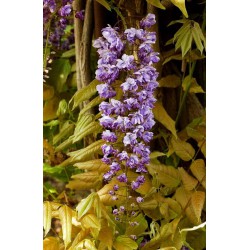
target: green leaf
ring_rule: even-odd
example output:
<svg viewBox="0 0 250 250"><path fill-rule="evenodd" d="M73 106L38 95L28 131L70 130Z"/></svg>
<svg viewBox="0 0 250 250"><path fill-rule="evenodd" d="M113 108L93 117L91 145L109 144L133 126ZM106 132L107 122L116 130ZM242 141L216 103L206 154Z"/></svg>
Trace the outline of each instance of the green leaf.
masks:
<svg viewBox="0 0 250 250"><path fill-rule="evenodd" d="M79 204L78 204L76 208L77 214L77 216L78 220L82 218L90 209L91 208L93 203L97 196L97 194L93 192L94 193L92 193L86 198L81 200Z"/></svg>
<svg viewBox="0 0 250 250"><path fill-rule="evenodd" d="M65 52L60 56L63 58L67 58L75 56L75 48L73 48Z"/></svg>
<svg viewBox="0 0 250 250"><path fill-rule="evenodd" d="M138 246L136 242L132 240L129 236L125 235L121 235L117 237L113 245L113 247L117 250L131 250L138 249Z"/></svg>
<svg viewBox="0 0 250 250"><path fill-rule="evenodd" d="M167 166L162 164L155 164L152 162L150 162L148 166L148 170L149 172L152 176L156 176L157 180L162 184L163 184L168 187L177 187L180 183L180 177L178 171L178 170L171 166Z"/></svg>
<svg viewBox="0 0 250 250"><path fill-rule="evenodd" d="M193 249L198 250L203 250L206 246L206 232L205 232L201 230L195 230L197 231L192 231L187 233L186 240Z"/></svg>
<svg viewBox="0 0 250 250"><path fill-rule="evenodd" d="M96 86L101 83L98 80L94 79L89 85L77 91L74 95L70 101L70 103L73 102L73 106L72 110L76 108L81 103L84 101L88 100L97 92L96 87Z"/></svg>
<svg viewBox="0 0 250 250"><path fill-rule="evenodd" d="M178 155L182 160L187 161L189 161L194 157L195 153L195 151L191 144L180 140L179 138L175 139L173 136L171 139L171 143L174 150L177 156Z"/></svg>
<svg viewBox="0 0 250 250"><path fill-rule="evenodd" d="M130 222L137 222L138 224L139 225L132 226L128 226L126 230L126 235L137 235L137 236L145 232L148 227L148 225L147 221L141 212L138 216L131 218Z"/></svg>
<svg viewBox="0 0 250 250"><path fill-rule="evenodd" d="M205 163L203 159L198 159L193 162L192 163L190 167L190 169L192 173L201 183L204 188L206 188L206 178L205 180L206 174Z"/></svg>
<svg viewBox="0 0 250 250"><path fill-rule="evenodd" d="M176 131L175 124L174 120L170 117L162 105L158 100L155 104L155 107L153 108L153 112L155 119L159 121L161 123L176 137L177 137Z"/></svg>
<svg viewBox="0 0 250 250"><path fill-rule="evenodd" d="M185 17L188 18L188 14L185 6L185 0L171 0L171 1L175 6L179 8Z"/></svg>
<svg viewBox="0 0 250 250"><path fill-rule="evenodd" d="M183 184L185 188L185 189L190 190L192 190L197 186L198 182L198 181L187 173L184 168L180 167L182 168L178 168L178 170L180 174Z"/></svg>
<svg viewBox="0 0 250 250"><path fill-rule="evenodd" d="M96 228L100 230L101 226L100 222L96 215L94 214L87 214L82 218L81 222L84 228Z"/></svg>
<svg viewBox="0 0 250 250"><path fill-rule="evenodd" d="M65 246L66 248L68 245L71 241L72 222L72 210L68 206L64 205L59 208L59 217L61 221L62 227L63 238Z"/></svg>
<svg viewBox="0 0 250 250"><path fill-rule="evenodd" d="M111 7L109 5L106 0L96 0L97 2L104 6L107 10L111 11Z"/></svg>
<svg viewBox="0 0 250 250"><path fill-rule="evenodd" d="M51 227L52 213L52 209L51 205L49 201L45 201L43 204L43 225L45 232L44 231L45 236L46 236L48 232L49 232Z"/></svg>
<svg viewBox="0 0 250 250"><path fill-rule="evenodd" d="M55 150L57 152L61 151L70 146L73 144L73 140L74 136L72 134L71 136L56 147Z"/></svg>
<svg viewBox="0 0 250 250"><path fill-rule="evenodd" d="M191 32L187 32L185 36L184 36L181 44L182 56L183 58L190 49L191 51L192 41L192 34Z"/></svg>
<svg viewBox="0 0 250 250"><path fill-rule="evenodd" d="M71 71L71 65L68 59L61 59L54 60L51 66L51 71L49 71L49 75L48 82L55 86L56 86L57 91L60 93L64 91L65 91L65 84L69 75Z"/></svg>
<svg viewBox="0 0 250 250"><path fill-rule="evenodd" d="M111 228L107 226L103 227L102 227L99 233L98 240L99 238L100 242L104 243L108 248L109 249L111 250L112 249L113 241L113 232Z"/></svg>
<svg viewBox="0 0 250 250"><path fill-rule="evenodd" d="M159 87L162 87L175 88L181 85L181 81L180 77L179 77L176 75L169 75L165 77L164 77L159 80Z"/></svg>
<svg viewBox="0 0 250 250"><path fill-rule="evenodd" d="M75 163L87 160L91 157L96 153L100 153L101 151L101 146L105 143L104 140L101 139L91 144L85 148L73 152L69 152L68 154L70 157L58 166L60 166L60 167L64 166L68 166L70 164L75 164Z"/></svg>
<svg viewBox="0 0 250 250"><path fill-rule="evenodd" d="M161 4L160 0L146 0L148 3L154 6L164 10L167 9Z"/></svg>
<svg viewBox="0 0 250 250"><path fill-rule="evenodd" d="M81 162L74 164L74 166L79 168L80 169L84 169L90 171L96 171L103 172L107 172L110 168L107 164L103 163L101 159L96 159L94 160L87 161L85 162Z"/></svg>
<svg viewBox="0 0 250 250"><path fill-rule="evenodd" d="M185 77L183 83L182 82L182 87L185 92L188 91L190 92L188 93L205 93L203 89L202 89L200 85L199 86L195 78L192 78L191 83L190 82L190 77L189 75Z"/></svg>
<svg viewBox="0 0 250 250"><path fill-rule="evenodd" d="M59 125L59 121L57 120L53 120L51 121L42 125L45 127L47 127L47 126L51 128L55 126Z"/></svg>
<svg viewBox="0 0 250 250"><path fill-rule="evenodd" d="M80 140L88 135L92 134L93 133L97 134L98 133L102 131L102 128L99 122L94 121L92 122L82 129L82 131L77 134L74 139L73 142L74 143Z"/></svg>
<svg viewBox="0 0 250 250"><path fill-rule="evenodd" d="M94 107L100 104L103 100L104 99L99 96L98 96L96 97L86 105L85 105L81 111L80 110L79 116L82 116L85 112Z"/></svg>
<svg viewBox="0 0 250 250"><path fill-rule="evenodd" d="M150 155L150 159L152 159L162 156L166 156L166 154L162 152L157 151L153 151Z"/></svg>
<svg viewBox="0 0 250 250"><path fill-rule="evenodd" d="M56 144L67 136L71 135L74 130L75 127L76 126L69 121L66 121L63 125L61 129L60 128L60 132L57 135L53 137L53 142L54 146Z"/></svg>
<svg viewBox="0 0 250 250"><path fill-rule="evenodd" d="M43 172L50 173L50 174L57 173L61 173L63 170L63 168L57 167L55 166L53 167L46 163L43 163Z"/></svg>

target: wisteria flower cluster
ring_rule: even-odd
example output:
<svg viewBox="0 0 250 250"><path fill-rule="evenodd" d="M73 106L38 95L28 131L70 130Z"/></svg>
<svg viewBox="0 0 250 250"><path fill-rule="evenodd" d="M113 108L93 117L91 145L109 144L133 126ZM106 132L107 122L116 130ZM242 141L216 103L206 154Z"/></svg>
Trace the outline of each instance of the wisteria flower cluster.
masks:
<svg viewBox="0 0 250 250"><path fill-rule="evenodd" d="M67 25L72 25L73 23L72 15L73 11L72 8L72 4L73 0L63 0L59 1L53 0L43 0L43 24L44 28L43 31L44 43L45 45L48 36L48 43L58 50L65 50L69 49L70 45L74 43L74 36L73 29L66 34L65 32ZM75 17L84 20L84 11L82 10L75 13Z"/></svg>
<svg viewBox="0 0 250 250"><path fill-rule="evenodd" d="M153 137L153 133L150 131L155 123L153 116L152 109L156 100L153 95L155 89L158 85L157 81L158 73L152 64L159 61L158 53L153 51L152 45L156 40L156 33L146 30L156 23L154 14L148 14L140 23L140 29L132 28L126 29L123 33L119 32L118 28L107 27L102 30L102 36L94 41L93 45L99 54L98 67L96 71L96 79L103 83L96 87L101 98L109 98L109 101L103 101L99 106L102 116L100 119L100 123L105 130L102 134L102 138L107 142L102 146L103 156L102 161L109 165L110 169L103 177L105 181L109 181L115 178L121 183L125 183L128 189L132 192L140 187L145 181L146 166L149 162L150 149L149 144ZM126 76L120 87L122 89L123 95L120 100L115 99L116 93L114 86L115 81L118 79L122 72ZM116 194L120 187L117 183L109 193L115 201L120 198ZM112 211L118 221L119 215L124 213L125 208L121 205L120 208L116 208ZM129 181L128 170L139 174L137 178ZM137 204L143 202L143 198L139 196L134 199ZM132 51L131 54L126 54L125 51Z"/></svg>

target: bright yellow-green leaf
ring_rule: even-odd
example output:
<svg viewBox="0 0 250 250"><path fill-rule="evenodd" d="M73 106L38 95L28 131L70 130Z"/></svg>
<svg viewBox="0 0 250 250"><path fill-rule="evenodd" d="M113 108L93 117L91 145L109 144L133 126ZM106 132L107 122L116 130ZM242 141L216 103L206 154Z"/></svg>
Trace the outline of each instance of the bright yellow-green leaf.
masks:
<svg viewBox="0 0 250 250"><path fill-rule="evenodd" d="M186 129L187 135L192 138L196 140L198 142L205 139L206 137L206 128L203 126L201 126L194 128L187 126Z"/></svg>
<svg viewBox="0 0 250 250"><path fill-rule="evenodd" d="M137 243L128 236L126 235L121 235L117 237L113 245L116 250L131 250L138 249L138 247Z"/></svg>
<svg viewBox="0 0 250 250"><path fill-rule="evenodd" d="M158 100L155 104L155 107L153 109L154 116L156 120L157 120L161 123L170 131L171 131L174 136L177 137L176 131L175 124L174 120L168 115L166 111L162 105Z"/></svg>
<svg viewBox="0 0 250 250"><path fill-rule="evenodd" d="M94 214L87 214L82 218L81 222L84 228L96 228L100 230L101 226L100 222L96 215Z"/></svg>
<svg viewBox="0 0 250 250"><path fill-rule="evenodd" d="M158 202L154 199L150 199L146 200L143 200L145 201L140 204L140 208L143 209L151 210L156 209L157 205L158 207Z"/></svg>
<svg viewBox="0 0 250 250"><path fill-rule="evenodd" d="M64 205L59 208L59 217L61 221L62 227L63 238L65 246L66 248L68 245L71 241L72 222L72 210L68 206Z"/></svg>
<svg viewBox="0 0 250 250"><path fill-rule="evenodd" d="M201 86L199 85L198 84L195 78L192 78L191 83L190 82L190 77L189 75L185 77L183 83L182 82L182 87L185 92L188 91L190 92L188 93L205 93Z"/></svg>
<svg viewBox="0 0 250 250"><path fill-rule="evenodd" d="M173 136L171 139L171 143L173 148L175 152L182 160L187 161L191 160L194 156L195 155L195 151L191 144L180 140L179 138L177 139L176 140Z"/></svg>
<svg viewBox="0 0 250 250"><path fill-rule="evenodd" d="M206 181L205 177L206 175L205 163L203 159L198 159L196 160L191 164L190 169L192 173L201 183L204 188L206 188Z"/></svg>
<svg viewBox="0 0 250 250"><path fill-rule="evenodd" d="M184 57L191 48L192 44L192 38L193 40L192 34L191 32L187 32L183 38L182 41L181 45L182 57Z"/></svg>
<svg viewBox="0 0 250 250"><path fill-rule="evenodd" d="M43 204L43 225L45 232L45 237L49 231L51 227L52 212L52 208L50 203L49 201L45 201Z"/></svg>
<svg viewBox="0 0 250 250"><path fill-rule="evenodd" d="M176 76L178 75L171 74L173 75L167 75L166 77L162 77L159 81L159 87L162 87L175 88L181 85L181 81L180 77Z"/></svg>
<svg viewBox="0 0 250 250"><path fill-rule="evenodd" d="M88 161L84 162L81 162L74 164L74 166L79 168L80 169L84 169L90 171L94 171L103 172L103 173L108 171L110 168L107 164L103 163L101 159L97 159Z"/></svg>
<svg viewBox="0 0 250 250"><path fill-rule="evenodd" d="M83 216L89 211L92 206L93 203L97 196L97 194L93 192L94 193L92 193L86 198L81 200L79 204L78 204L76 208L78 220L79 219L83 218L81 217Z"/></svg>
<svg viewBox="0 0 250 250"><path fill-rule="evenodd" d="M85 239L84 242L85 248L88 250L97 250L94 243L90 240L89 239Z"/></svg>
<svg viewBox="0 0 250 250"><path fill-rule="evenodd" d="M180 167L182 168L178 168L183 184L185 188L185 189L190 190L192 190L197 186L198 182L198 181L186 172L184 168Z"/></svg>
<svg viewBox="0 0 250 250"><path fill-rule="evenodd" d="M46 121L54 119L57 117L57 110L59 102L59 98L55 96L54 97L46 101L45 102L43 109L43 121Z"/></svg>
<svg viewBox="0 0 250 250"><path fill-rule="evenodd" d="M141 212L139 215L130 219L131 222L137 222L140 224L133 226L128 226L126 230L126 235L135 235L137 236L145 232L148 227L148 224L146 218L145 220L145 216L141 215L143 214Z"/></svg>
<svg viewBox="0 0 250 250"><path fill-rule="evenodd" d="M46 237L43 241L43 250L60 250L60 243L58 239L59 238L53 237Z"/></svg>
<svg viewBox="0 0 250 250"><path fill-rule="evenodd" d="M75 48L73 48L71 49L66 51L60 56L63 58L69 58L75 56Z"/></svg>
<svg viewBox="0 0 250 250"><path fill-rule="evenodd" d="M89 231L88 229L82 229L76 236L73 242L72 243L71 248L70 246L69 250L77 250L77 247L76 247L79 243L83 241L84 238L88 235ZM82 248L79 249L82 250Z"/></svg>
<svg viewBox="0 0 250 250"><path fill-rule="evenodd" d="M188 18L188 14L185 6L185 0L171 0L171 1L175 6L179 8L185 17Z"/></svg>
<svg viewBox="0 0 250 250"><path fill-rule="evenodd" d="M165 6L161 4L160 0L146 0L148 3L154 6L164 10L167 8L163 7Z"/></svg>
<svg viewBox="0 0 250 250"><path fill-rule="evenodd" d="M69 121L67 121L63 124L62 128L61 128L59 133L53 137L53 144L57 144L58 142L62 140L67 136L71 135L73 132L75 127L76 126Z"/></svg>
<svg viewBox="0 0 250 250"><path fill-rule="evenodd" d="M102 5L108 10L111 11L111 9L109 5L106 0L95 0L98 2Z"/></svg>
<svg viewBox="0 0 250 250"><path fill-rule="evenodd" d="M64 141L55 148L56 153L57 152L61 151L66 148L72 145L73 144L73 140L74 136L72 135L70 136L69 137L69 138Z"/></svg>
<svg viewBox="0 0 250 250"><path fill-rule="evenodd" d="M162 247L164 248L160 248L159 250L178 250L174 247Z"/></svg>
<svg viewBox="0 0 250 250"><path fill-rule="evenodd" d="M77 179L82 181L83 182L93 182L100 181L101 183L102 179L102 175L100 175L98 171L89 171L91 172L87 172L78 174L71 176L72 179Z"/></svg>
<svg viewBox="0 0 250 250"><path fill-rule="evenodd" d="M166 156L166 154L162 152L157 151L153 151L150 155L150 159L152 159L162 156Z"/></svg>
<svg viewBox="0 0 250 250"><path fill-rule="evenodd" d="M71 109L75 109L81 103L84 101L88 100L97 92L96 87L96 86L101 83L98 80L94 79L89 85L77 91L74 95L70 101L70 104L73 100L73 108Z"/></svg>
<svg viewBox="0 0 250 250"><path fill-rule="evenodd" d="M148 170L151 175L156 177L161 184L163 184L168 187L177 187L180 183L180 177L178 171L178 170L171 166L167 166L162 164L155 164L151 162L150 163L148 166Z"/></svg>

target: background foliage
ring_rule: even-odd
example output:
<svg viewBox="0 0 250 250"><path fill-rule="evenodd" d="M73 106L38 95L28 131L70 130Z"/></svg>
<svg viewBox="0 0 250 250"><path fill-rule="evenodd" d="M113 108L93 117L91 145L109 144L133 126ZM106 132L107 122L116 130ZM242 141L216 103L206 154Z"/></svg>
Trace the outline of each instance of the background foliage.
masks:
<svg viewBox="0 0 250 250"><path fill-rule="evenodd" d="M206 188L206 158L205 75L205 1L159 0L113 1L99 0L74 1L69 23L65 32L72 30L75 40L65 49L56 47L51 43L44 43L44 110L43 116L44 138L44 249L114 249L118 250L147 249L189 249L200 250L205 249L205 226L206 208L205 204ZM120 205L112 200L108 192L113 183L105 184L101 176L110 168L101 161L101 145L104 143L100 136L102 130L98 120L100 116L98 106L102 100L97 94L96 87L99 83L95 78L95 71L97 63L97 57L95 49L91 47L91 41L101 36L101 29L109 24L116 25L121 28L133 26L149 12L157 16L157 24L152 29L157 32L157 41L154 49L159 52L161 60L156 66L160 74L158 78L159 86L155 94L157 101L153 111L157 122L153 129L154 139L151 145L151 161L147 168L149 172L145 183L137 190L145 200L136 208L136 216L132 219L140 225L128 227L114 220L111 208ZM84 22L74 17L75 11L85 10ZM119 95L121 81L117 81L116 89ZM137 235L137 240L130 239L129 235ZM124 198L119 200L120 204L125 202Z"/></svg>

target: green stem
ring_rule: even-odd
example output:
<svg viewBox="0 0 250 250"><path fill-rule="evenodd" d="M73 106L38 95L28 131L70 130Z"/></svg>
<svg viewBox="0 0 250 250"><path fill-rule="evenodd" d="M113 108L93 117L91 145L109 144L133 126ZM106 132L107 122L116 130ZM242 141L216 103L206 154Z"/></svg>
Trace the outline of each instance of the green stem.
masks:
<svg viewBox="0 0 250 250"><path fill-rule="evenodd" d="M184 104L185 104L188 93L191 86L192 78L196 63L196 61L194 61L191 67L191 62L189 58L189 80L190 80L188 84L187 83L187 88L184 93L183 98L181 100L180 106L178 111L175 124L176 124L177 127L182 111L183 111Z"/></svg>
<svg viewBox="0 0 250 250"><path fill-rule="evenodd" d="M47 192L53 199L53 200L57 200L57 198L51 193L49 189L47 189L47 188L44 184L43 187Z"/></svg>

